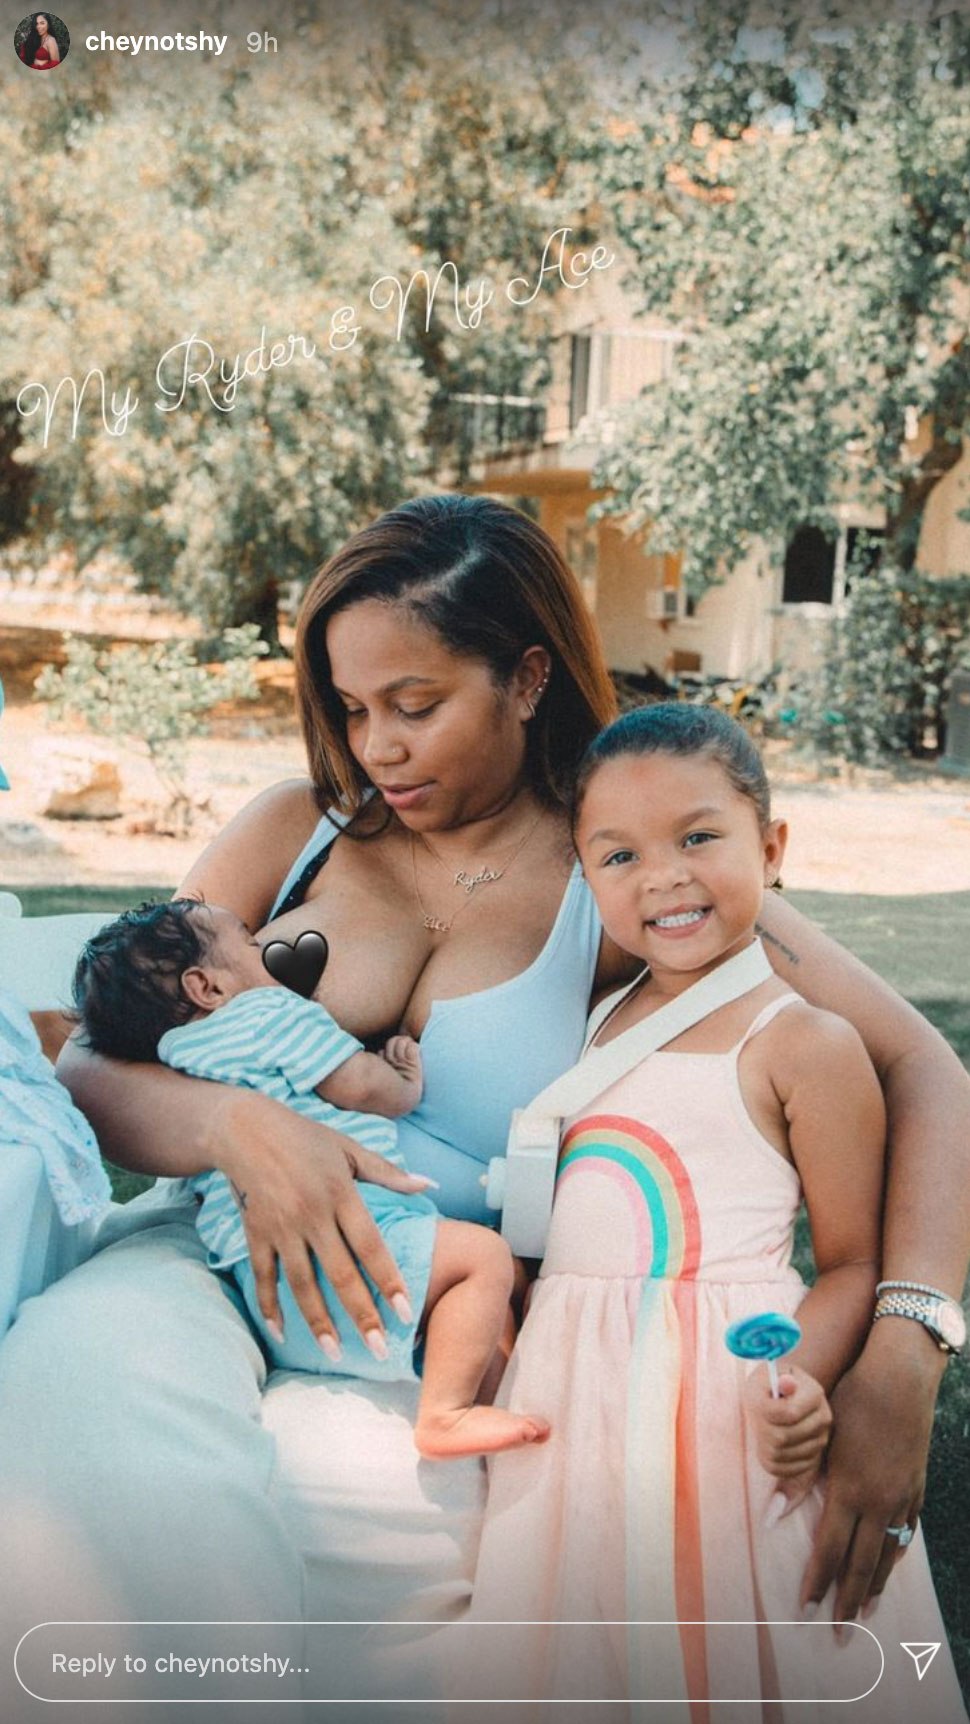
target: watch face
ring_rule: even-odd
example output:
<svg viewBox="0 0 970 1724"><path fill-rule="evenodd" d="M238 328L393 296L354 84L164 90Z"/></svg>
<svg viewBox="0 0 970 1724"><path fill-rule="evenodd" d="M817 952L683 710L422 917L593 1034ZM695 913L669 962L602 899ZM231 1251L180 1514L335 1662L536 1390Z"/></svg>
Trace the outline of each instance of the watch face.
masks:
<svg viewBox="0 0 970 1724"><path fill-rule="evenodd" d="M946 1303L939 1306L935 1315L935 1326L946 1345L956 1351L961 1350L966 1342L966 1323L962 1312L956 1304Z"/></svg>

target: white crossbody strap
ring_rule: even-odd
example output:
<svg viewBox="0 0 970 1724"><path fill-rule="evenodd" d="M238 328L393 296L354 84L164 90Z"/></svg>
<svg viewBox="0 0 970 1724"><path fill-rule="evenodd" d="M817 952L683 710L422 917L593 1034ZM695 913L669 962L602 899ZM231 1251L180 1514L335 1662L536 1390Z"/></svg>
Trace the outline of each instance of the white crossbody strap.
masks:
<svg viewBox="0 0 970 1724"><path fill-rule="evenodd" d="M650 1054L716 1010L749 992L773 974L760 940L756 941L663 1007L601 1047L591 1046L577 1064L542 1091L525 1109L515 1111L511 1121L506 1156L493 1158L483 1179L486 1206L502 1210L502 1232L513 1252L522 1257L541 1257L545 1250L551 1213L562 1120L584 1108Z"/></svg>
<svg viewBox="0 0 970 1724"><path fill-rule="evenodd" d="M759 939L668 1003L603 1046L592 1046L578 1063L551 1083L521 1112L520 1121L527 1129L540 1120L564 1119L586 1106L652 1052L665 1045L716 1010L747 993L774 974Z"/></svg>

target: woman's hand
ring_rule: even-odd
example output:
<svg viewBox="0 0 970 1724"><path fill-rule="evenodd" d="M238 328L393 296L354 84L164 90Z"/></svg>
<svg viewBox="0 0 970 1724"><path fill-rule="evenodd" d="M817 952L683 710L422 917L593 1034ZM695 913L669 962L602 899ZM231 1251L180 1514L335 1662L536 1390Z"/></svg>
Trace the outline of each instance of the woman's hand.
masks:
<svg viewBox="0 0 970 1724"><path fill-rule="evenodd" d="M802 1605L817 1606L833 1582L837 1582L834 1621L852 1621L863 1606L877 1598L905 1547L886 1533L887 1527L915 1526L922 1504L935 1398L945 1359L917 1322L886 1320L875 1324L864 1352L833 1392L834 1433L828 1457L826 1503L801 1591Z"/></svg>
<svg viewBox="0 0 970 1724"><path fill-rule="evenodd" d="M338 1339L316 1277L314 1258L365 1340L379 1347L385 1330L360 1268L365 1269L385 1299L409 1321L409 1294L398 1268L354 1185L358 1178L404 1193L422 1192L435 1182L404 1172L379 1155L259 1093L226 1087L213 1129L212 1161L229 1179L244 1222L260 1308L267 1322L282 1327L276 1287L280 1267L311 1330L330 1355Z"/></svg>
<svg viewBox="0 0 970 1724"><path fill-rule="evenodd" d="M754 1437L759 1460L766 1470L781 1482L783 1491L792 1506L806 1495L817 1477L832 1425L832 1413L821 1384L804 1370L792 1364L779 1375L779 1396L772 1396L767 1368L761 1365L748 1376L744 1390L745 1411Z"/></svg>

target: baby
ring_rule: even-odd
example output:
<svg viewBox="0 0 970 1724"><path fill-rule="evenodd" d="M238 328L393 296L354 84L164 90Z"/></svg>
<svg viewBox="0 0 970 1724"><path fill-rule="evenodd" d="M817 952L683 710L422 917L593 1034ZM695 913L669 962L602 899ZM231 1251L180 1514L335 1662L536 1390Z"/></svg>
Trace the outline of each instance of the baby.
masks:
<svg viewBox="0 0 970 1724"><path fill-rule="evenodd" d="M258 1089L403 1166L391 1119L408 1113L420 1100L422 1081L419 1045L408 1035L391 1036L380 1055L369 1053L318 1004L273 981L264 966L261 946L234 912L187 898L128 911L89 940L77 965L73 992L85 1039L93 1051L112 1058L161 1061L192 1076ZM425 1342L415 1445L428 1458L452 1458L546 1440L548 1422L474 1401L506 1328L514 1265L505 1240L485 1227L441 1217L429 1199L362 1182L358 1189L403 1274L412 1299L397 1296L392 1307L372 1288L384 1327L361 1335L320 1270L316 1273L340 1340L314 1337L281 1274L278 1292L286 1333L260 1312L241 1214L226 1176L213 1170L191 1180L202 1201L197 1223L212 1268L232 1275L274 1366L385 1379L415 1378L414 1346Z"/></svg>

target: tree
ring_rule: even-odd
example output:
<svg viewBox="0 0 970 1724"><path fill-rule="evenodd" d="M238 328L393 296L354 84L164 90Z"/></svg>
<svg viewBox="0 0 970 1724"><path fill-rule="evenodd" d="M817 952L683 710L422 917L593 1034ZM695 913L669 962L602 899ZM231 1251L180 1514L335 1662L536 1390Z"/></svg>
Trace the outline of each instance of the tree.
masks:
<svg viewBox="0 0 970 1724"><path fill-rule="evenodd" d="M253 618L272 639L280 589L305 582L318 562L368 517L431 482L435 463L454 435L447 402L463 392L522 393L540 376L549 296L528 315L508 306L499 292L478 326L455 314L452 266L463 287L485 276L498 286L538 258L544 236L578 209L570 141L581 115L582 67L567 57L541 72L493 25L468 15L457 37L451 12L400 26L378 6L358 32L334 35L329 7L301 7L298 54L267 63L179 64L177 88L156 61L82 58L75 77L32 106L26 127L11 98L0 109L0 171L8 217L0 244L0 276L11 309L0 337L0 398L14 399L28 379L47 388L20 397L36 414L16 420L7 471L30 474L30 499L9 493L10 532L25 527L34 546L68 543L81 563L108 548L130 564L147 590L164 593L211 629ZM408 283L423 268L432 283L444 265L442 288L430 312L419 278L398 327L390 284L384 311L368 297L375 281ZM74 436L70 388L60 396L44 448L43 417L59 379L90 374ZM110 436L99 417L100 373L120 404L129 388L139 405ZM263 361L293 333L315 343L316 353L271 366ZM248 356L252 375L224 385ZM0 485L7 448L0 434Z"/></svg>
<svg viewBox="0 0 970 1724"><path fill-rule="evenodd" d="M353 138L341 119L316 113L308 69L257 92L247 69L190 68L180 79L179 124L172 123L172 90L134 63L102 90L64 137L50 136L48 115L39 116L22 158L24 178L14 186L14 234L7 236L13 305L0 346L0 368L12 394L30 379L45 385L25 399L38 410L20 434L35 478L29 529L35 542L71 544L82 563L107 547L132 565L146 589L167 594L211 629L254 617L273 635L277 590L286 580L303 579L361 517L386 506L416 481L427 390L407 349L380 330L340 352L327 345L333 316L393 249L393 229L380 209L354 203L347 183ZM99 409L102 374L107 394L138 396L138 409L115 437L107 433ZM57 403L45 449L43 414L59 379L70 375L79 385L92 375L74 429L71 386ZM258 369L263 330L266 352L293 333L301 338L293 363ZM255 375L225 384L252 353ZM208 375L181 390L186 371Z"/></svg>
<svg viewBox="0 0 970 1724"><path fill-rule="evenodd" d="M904 572L913 568L926 499L959 458L970 398L970 346L966 339L968 241L970 237L970 129L966 123L970 24L954 12L915 22L829 8L824 27L799 22L797 6L785 0L768 29L749 0L728 7L700 6L684 58L666 80L641 83L640 102L652 119L612 121L600 139L610 208L635 265L631 284L642 308L674 320L683 334L672 378L646 393L605 446L596 479L614 489L611 506L648 531L654 549L683 550L685 579L696 593L726 573L758 534L779 545L802 522L831 527L835 504L849 497L885 508L889 563Z"/></svg>
<svg viewBox="0 0 970 1724"><path fill-rule="evenodd" d="M417 295L408 338L433 389L427 433L433 459L448 459L467 412L462 396L536 396L546 380L545 350L553 332L548 291L529 309L510 309L500 290L509 277L538 262L549 233L565 222L580 242L589 237L588 215L596 190L585 144L597 102L587 62L571 32L588 30L581 6L559 5L553 18L529 8L488 21L478 3L444 0L424 7L410 19L388 25L369 57L371 85L380 98L379 148L368 166L368 179L407 242L413 266L453 264L464 282L484 280L499 291L474 329L460 329L453 318L425 319L423 294ZM381 172L391 138L393 173ZM528 30L531 54L522 53L522 30Z"/></svg>

